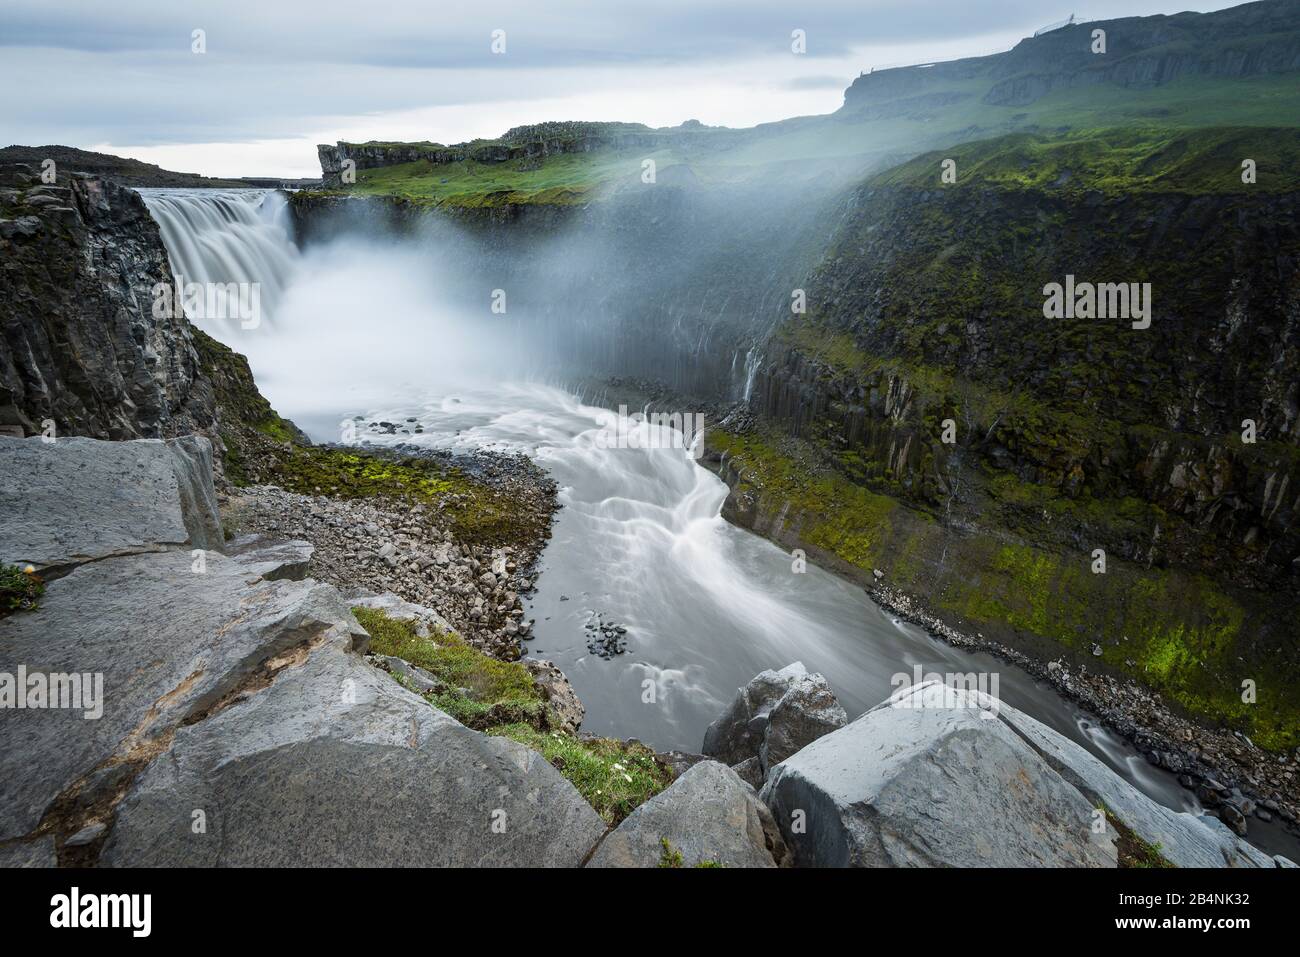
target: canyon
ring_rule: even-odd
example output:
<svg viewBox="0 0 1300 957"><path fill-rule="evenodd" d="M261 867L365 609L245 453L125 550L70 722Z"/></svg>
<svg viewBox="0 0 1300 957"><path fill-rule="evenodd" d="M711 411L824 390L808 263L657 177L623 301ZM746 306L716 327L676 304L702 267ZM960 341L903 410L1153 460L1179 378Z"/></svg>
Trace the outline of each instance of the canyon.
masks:
<svg viewBox="0 0 1300 957"><path fill-rule="evenodd" d="M469 864L499 810L523 831L498 862L525 865L921 866L983 863L977 847L992 842L1005 866L1286 865L1300 803L1300 390L1299 116L1286 96L1189 122L1204 95L1280 91L1300 69L1294 2L1265 2L1220 12L1069 25L991 57L862 75L839 112L743 130L568 122L514 128L495 141L321 145L322 186L283 193L185 182L137 191L64 155L55 184L25 164L0 165L0 429L6 488L0 560L32 567L46 589L38 607L6 615L0 629L33 656L41 634L68 654L86 621L107 678L162 668L91 732L45 713L25 714L21 735L79 742L63 762L7 786L13 814L0 839L7 860L43 864ZM200 285L259 284L264 323L152 306L182 278ZM1151 289L1119 322L1044 306L1046 288L1066 276ZM181 622L152 609L146 620L175 650L163 656L125 624L162 585ZM222 823L216 848L186 837L178 808L205 808ZM886 738L903 757L849 780L837 769ZM619 804L578 780L582 761L628 778ZM254 806L285 801L311 841L290 841ZM475 774L430 796L402 790L406 775ZM1101 27L1119 55L1099 65L1075 43ZM931 766L961 779L944 801L926 797ZM1088 112L1118 89L1127 104L1103 127ZM796 811L833 807L809 836L791 826ZM309 807L360 769L366 787ZM928 673L976 677L955 698ZM453 810L432 830L419 809L431 800ZM609 637L605 655L583 653L592 627ZM1002 794L1017 774L1033 781L1022 801ZM694 447L671 423L704 419ZM7 717L6 759L27 752ZM197 551L213 574L196 582L188 564ZM511 800L489 808L475 795L494 789Z"/></svg>

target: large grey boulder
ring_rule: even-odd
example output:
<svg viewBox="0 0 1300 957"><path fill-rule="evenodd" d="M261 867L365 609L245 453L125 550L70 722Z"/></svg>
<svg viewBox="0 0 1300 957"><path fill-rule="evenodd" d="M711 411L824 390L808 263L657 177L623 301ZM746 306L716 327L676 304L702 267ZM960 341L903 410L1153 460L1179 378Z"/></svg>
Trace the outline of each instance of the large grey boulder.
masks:
<svg viewBox="0 0 1300 957"><path fill-rule="evenodd" d="M52 578L79 564L114 556L181 547L220 549L224 542L212 484L212 447L206 437L188 435L179 439L112 442L73 437L46 442L36 437L25 439L0 437L0 562L32 564Z"/></svg>
<svg viewBox="0 0 1300 957"><path fill-rule="evenodd" d="M812 741L846 724L848 716L835 698L823 675L808 673L802 662L796 662L778 671L763 671L737 692L727 711L710 725L706 732L702 752L731 766L744 765L748 776L756 773L750 759L757 759L757 775L760 780L777 764Z"/></svg>
<svg viewBox="0 0 1300 957"><path fill-rule="evenodd" d="M77 674L92 690L97 674L102 682L101 717L87 717L85 708L30 708L6 711L0 723L0 841L31 833L58 798L112 787L162 748L178 724L193 719L246 683L259 680L280 656L332 635L358 644L368 641L332 587L312 582L262 581L241 560L206 551L200 573L188 550L126 556L87 564L50 583L37 611L10 616L0 624L0 674Z"/></svg>
<svg viewBox="0 0 1300 957"><path fill-rule="evenodd" d="M102 716L64 708L10 710L0 725L0 842L30 836L43 821L65 840L90 825L105 824L107 836L98 860L104 865L577 865L604 831L604 823L567 780L532 749L466 729L364 662L366 637L336 589L316 582L260 579L261 557L207 553L200 573L186 550L116 557L82 566L50 584L39 610L6 618L0 649L0 672L74 672L103 675Z"/></svg>
<svg viewBox="0 0 1300 957"><path fill-rule="evenodd" d="M122 802L99 863L106 865L183 866L577 866L604 831L603 820L540 754L514 742L470 731L367 664L336 637L241 701L177 731L168 754L148 766Z"/></svg>
<svg viewBox="0 0 1300 957"><path fill-rule="evenodd" d="M1113 836L1094 829L1094 806L1075 788L1066 782L1013 730L971 701L940 685L924 685L897 694L848 725L814 741L773 769L761 793L778 822L799 866L1036 866L1115 867L1118 860Z"/></svg>
<svg viewBox="0 0 1300 957"><path fill-rule="evenodd" d="M1095 805L1102 803L1122 823L1150 845L1158 845L1161 856L1180 868L1208 867L1275 866L1275 859L1237 837L1217 818L1174 811L1157 803L1130 785L1097 758L1080 746L1012 707L998 702L998 717L1018 733L1056 771Z"/></svg>
<svg viewBox="0 0 1300 957"><path fill-rule="evenodd" d="M681 866L718 865L725 867L774 867L786 858L786 847L768 809L759 801L753 789L727 767L713 760L695 764L662 792L637 808L602 842L587 865L593 867L659 867L667 856L680 855Z"/></svg>

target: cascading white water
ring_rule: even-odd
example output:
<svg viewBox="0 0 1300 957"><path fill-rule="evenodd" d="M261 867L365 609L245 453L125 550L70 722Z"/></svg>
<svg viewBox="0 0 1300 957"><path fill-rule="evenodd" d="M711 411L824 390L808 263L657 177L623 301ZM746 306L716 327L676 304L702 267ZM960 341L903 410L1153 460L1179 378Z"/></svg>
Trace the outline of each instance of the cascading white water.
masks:
<svg viewBox="0 0 1300 957"><path fill-rule="evenodd" d="M1138 788L1170 807L1197 810L1194 796L1054 690L996 659L954 648L883 612L858 588L814 567L793 574L790 554L720 518L727 487L669 441L611 448L612 414L553 388L521 383L519 354L509 350L509 327L461 312L440 298L440 277L409 246L350 237L298 256L277 221L276 194L159 191L147 196L176 269L196 281L230 281L234 276L268 283L275 292L274 329L243 336L226 327L211 333L249 355L259 384L275 405L319 439L331 441L340 416L356 413L397 422L416 419L425 431L372 439L462 449L494 446L527 452L560 484L561 509L530 610L537 622L529 651L555 661L573 682L588 709L585 729L693 751L734 690L759 671L799 661L826 674L851 716L889 696L892 676L920 667L940 673L1001 673L1001 698L1085 746ZM583 624L593 612L628 626L630 653L606 661L587 653ZM744 356L745 392L749 394L762 357L755 347Z"/></svg>
<svg viewBox="0 0 1300 957"><path fill-rule="evenodd" d="M275 190L140 189L140 193L159 227L173 268L180 282L219 285L232 284L257 284L262 322L273 316L296 269L299 255L292 241L285 194ZM223 340L229 333L229 328L209 314L187 310L190 319L207 333Z"/></svg>

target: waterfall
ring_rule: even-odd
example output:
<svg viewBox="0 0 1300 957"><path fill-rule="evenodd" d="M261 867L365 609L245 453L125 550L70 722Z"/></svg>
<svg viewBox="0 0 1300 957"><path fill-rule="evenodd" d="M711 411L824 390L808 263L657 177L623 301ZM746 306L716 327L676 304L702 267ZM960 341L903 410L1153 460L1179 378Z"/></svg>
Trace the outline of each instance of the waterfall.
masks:
<svg viewBox="0 0 1300 957"><path fill-rule="evenodd" d="M227 283L240 284L246 289L256 284L262 321L271 321L296 268L299 254L292 241L286 196L275 190L142 189L138 190L160 229L173 270L181 281L215 287L217 296L225 296ZM213 318L213 310L195 310L186 305L187 316L204 331L221 340L227 338L230 320Z"/></svg>

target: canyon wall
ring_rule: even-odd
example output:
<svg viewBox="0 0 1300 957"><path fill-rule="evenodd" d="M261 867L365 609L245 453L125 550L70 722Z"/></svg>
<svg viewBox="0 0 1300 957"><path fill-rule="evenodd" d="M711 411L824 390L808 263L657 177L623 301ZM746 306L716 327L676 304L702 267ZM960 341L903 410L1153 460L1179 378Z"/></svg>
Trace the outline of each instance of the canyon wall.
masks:
<svg viewBox="0 0 1300 957"><path fill-rule="evenodd" d="M215 400L202 375L189 324L182 316L154 317L152 287L174 281L158 229L136 191L94 177L77 175L46 185L27 165L15 164L0 168L0 297L7 306L0 321L0 426L15 434L38 434L51 419L57 433L116 439L172 436L211 428L215 420Z"/></svg>

